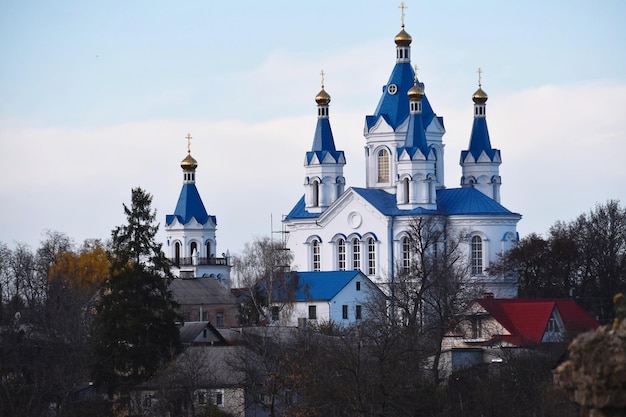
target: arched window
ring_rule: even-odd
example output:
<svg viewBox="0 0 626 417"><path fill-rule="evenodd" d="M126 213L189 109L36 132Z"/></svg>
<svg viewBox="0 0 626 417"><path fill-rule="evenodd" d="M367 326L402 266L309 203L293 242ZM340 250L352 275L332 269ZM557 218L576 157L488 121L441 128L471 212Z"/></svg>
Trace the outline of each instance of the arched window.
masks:
<svg viewBox="0 0 626 417"><path fill-rule="evenodd" d="M378 153L378 182L389 182L389 152L385 149L381 149Z"/></svg>
<svg viewBox="0 0 626 417"><path fill-rule="evenodd" d="M343 271L347 270L346 269L346 243L344 239L340 238L337 242L337 248L338 270Z"/></svg>
<svg viewBox="0 0 626 417"><path fill-rule="evenodd" d="M410 268L411 262L411 250L409 237L406 236L402 238L402 267L404 271L404 272L408 272Z"/></svg>
<svg viewBox="0 0 626 417"><path fill-rule="evenodd" d="M312 182L312 206L314 207L318 207L319 205L320 187L320 183L317 179Z"/></svg>
<svg viewBox="0 0 626 417"><path fill-rule="evenodd" d="M206 245L206 256L207 258L211 258L212 257L211 253L212 255L211 249L211 245L210 241L207 241L205 247Z"/></svg>
<svg viewBox="0 0 626 417"><path fill-rule="evenodd" d="M181 248L181 246L180 242L175 242L174 249L174 261L176 266L180 266Z"/></svg>
<svg viewBox="0 0 626 417"><path fill-rule="evenodd" d="M481 275L483 272L483 244L482 240L480 236L473 236L471 240L471 275Z"/></svg>
<svg viewBox="0 0 626 417"><path fill-rule="evenodd" d="M195 251L196 253L197 251L197 243L195 242L191 242L190 247L190 255L193 256Z"/></svg>
<svg viewBox="0 0 626 417"><path fill-rule="evenodd" d="M361 267L361 259L360 242L358 238L354 238L352 241L352 245L353 265L353 270L359 270Z"/></svg>
<svg viewBox="0 0 626 417"><path fill-rule="evenodd" d="M403 203L408 204L409 202L409 180L408 178L404 178L402 184L403 189L404 193Z"/></svg>
<svg viewBox="0 0 626 417"><path fill-rule="evenodd" d="M313 271L320 271L321 269L321 257L320 244L318 240L313 240L312 243L312 266Z"/></svg>
<svg viewBox="0 0 626 417"><path fill-rule="evenodd" d="M375 244L375 240L374 239L370 237L367 241L368 255L368 275L375 275L376 273Z"/></svg>

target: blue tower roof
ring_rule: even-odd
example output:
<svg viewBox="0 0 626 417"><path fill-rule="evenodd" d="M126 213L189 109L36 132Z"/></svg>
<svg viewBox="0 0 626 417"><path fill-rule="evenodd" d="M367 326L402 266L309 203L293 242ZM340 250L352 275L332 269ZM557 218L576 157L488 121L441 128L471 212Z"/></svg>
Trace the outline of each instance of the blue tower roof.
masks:
<svg viewBox="0 0 626 417"><path fill-rule="evenodd" d="M306 153L306 160L307 164L311 162L314 155L317 155L318 160L322 161L329 152L332 155L335 161L338 161L339 159L345 153L342 151L337 151L335 145L329 118L318 118L312 149L312 150Z"/></svg>
<svg viewBox="0 0 626 417"><path fill-rule="evenodd" d="M491 148L490 138L485 117L476 117L474 120L470 139L469 150L462 151L461 156L461 162L464 161L469 152L477 160L482 153L484 151L491 160L493 160L495 156L500 154L500 150Z"/></svg>
<svg viewBox="0 0 626 417"><path fill-rule="evenodd" d="M199 224L206 224L209 219L216 225L216 216L209 216L202 201L198 191L194 183L184 183L175 210L174 214L166 215L166 225L170 225L176 217L181 224L187 224L194 217Z"/></svg>
<svg viewBox="0 0 626 417"><path fill-rule="evenodd" d="M409 100L407 93L414 83L415 72L409 63L396 63L388 82L383 88L382 96L375 111L374 115L366 116L366 120L367 128L370 129L377 121L381 115L394 130L409 116ZM426 96L422 98L422 112L421 116L423 126L428 126L431 122L435 115ZM388 87L391 83L397 85L397 91L393 94L390 93Z"/></svg>
<svg viewBox="0 0 626 417"><path fill-rule="evenodd" d="M404 149L410 156L412 159L418 148L427 158L430 152L430 148L427 143L425 133L423 122L420 114L415 114L410 114L410 115L406 139L403 147L398 149L398 155L400 155Z"/></svg>

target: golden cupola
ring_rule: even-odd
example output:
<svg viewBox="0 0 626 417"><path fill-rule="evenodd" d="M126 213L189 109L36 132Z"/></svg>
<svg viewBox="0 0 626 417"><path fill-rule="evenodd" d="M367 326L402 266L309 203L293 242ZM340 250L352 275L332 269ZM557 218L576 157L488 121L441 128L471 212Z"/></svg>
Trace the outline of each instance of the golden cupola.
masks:
<svg viewBox="0 0 626 417"><path fill-rule="evenodd" d="M330 103L331 99L330 95L326 92L323 85L322 84L322 88L320 92L316 95L315 100L318 105L327 105Z"/></svg>
<svg viewBox="0 0 626 417"><path fill-rule="evenodd" d="M406 32L403 25L401 30L396 36L394 40L397 46L408 46L410 45L412 41L412 37Z"/></svg>
<svg viewBox="0 0 626 417"><path fill-rule="evenodd" d="M475 104L485 104L488 99L488 97L487 93L483 91L480 85L479 86L479 87L473 95L472 98Z"/></svg>

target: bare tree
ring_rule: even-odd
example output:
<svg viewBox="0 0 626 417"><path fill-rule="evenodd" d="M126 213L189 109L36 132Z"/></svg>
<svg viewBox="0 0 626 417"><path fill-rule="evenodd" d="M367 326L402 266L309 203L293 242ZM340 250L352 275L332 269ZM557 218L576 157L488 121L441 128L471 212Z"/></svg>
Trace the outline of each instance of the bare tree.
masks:
<svg viewBox="0 0 626 417"><path fill-rule="evenodd" d="M461 313L468 303L482 293L482 289L477 285L468 281L468 258L462 247L466 242L466 231L454 229L445 217L437 216L417 216L410 221L407 235L402 243L408 246L410 258L396 267L398 271L393 281L391 298L392 314L398 314L393 322L410 329L421 337L422 344L428 344L433 358L432 367L433 383L439 383L439 360L441 353L441 343L450 326L451 321Z"/></svg>
<svg viewBox="0 0 626 417"><path fill-rule="evenodd" d="M285 310L290 308L298 290L300 291L298 275L294 272L289 271L290 266L293 256L282 242L276 241L266 237L255 239L252 243L246 243L242 254L233 256L233 275L239 287L245 289L247 296L241 316L241 321L248 325L254 325L275 323Z"/></svg>

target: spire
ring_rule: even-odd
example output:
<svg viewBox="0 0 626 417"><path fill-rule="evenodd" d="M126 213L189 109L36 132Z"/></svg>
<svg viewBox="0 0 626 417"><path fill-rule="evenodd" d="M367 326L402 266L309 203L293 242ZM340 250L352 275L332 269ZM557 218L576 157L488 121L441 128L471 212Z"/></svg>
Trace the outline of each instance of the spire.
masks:
<svg viewBox="0 0 626 417"><path fill-rule="evenodd" d="M324 84L324 78L325 74L323 70L320 73L322 78L321 91L314 97L318 107L318 119L311 152L307 152L307 162L311 163L314 155L316 155L321 162L327 155L331 155L336 161L340 156L343 157L343 151L337 153L329 119L329 105L331 98L329 94L325 91Z"/></svg>
<svg viewBox="0 0 626 417"><path fill-rule="evenodd" d="M323 69L320 73L322 77L321 90L315 97L318 109L317 124L311 151L307 152L304 163L306 172L305 183L305 208L311 212L321 212L332 203L343 193L345 181L343 174L343 167L346 163L344 153L336 149L329 119L329 104L331 100L330 95L325 91L324 78L325 74Z"/></svg>
<svg viewBox="0 0 626 417"><path fill-rule="evenodd" d="M464 187L474 187L497 202L500 202L500 189L501 179L499 175L499 166L501 162L500 150L492 148L486 120L486 103L489 97L482 88L482 77L483 71L479 67L478 72L478 88L472 97L474 104L474 116L469 145L468 149L461 152L461 158L460 163L462 170L461 185Z"/></svg>
<svg viewBox="0 0 626 417"><path fill-rule="evenodd" d="M187 141L187 156L181 162L181 167L183 171L183 186L173 215L166 215L166 225L170 225L176 217L181 224L187 224L193 217L199 224L205 224L210 218L215 224L215 217L209 216L206 210L195 184L195 172L198 165L197 161L191 156L190 147L192 137L189 132L186 137Z"/></svg>
<svg viewBox="0 0 626 417"><path fill-rule="evenodd" d="M474 159L478 159L483 152L491 159L495 157L496 150L492 149L486 121L486 103L488 99L488 95L482 90L482 75L483 71L480 67L477 71L478 75L478 88L472 97L474 104L474 119L472 131L470 139L469 150Z"/></svg>
<svg viewBox="0 0 626 417"><path fill-rule="evenodd" d="M409 120L404 147L398 150L399 155L404 149L412 158L418 148L427 159L430 151L426 141L425 130L422 118L422 101L424 94L422 87L418 82L417 72L418 68L416 64L414 67L415 74L413 87L410 88L407 94L409 98Z"/></svg>

